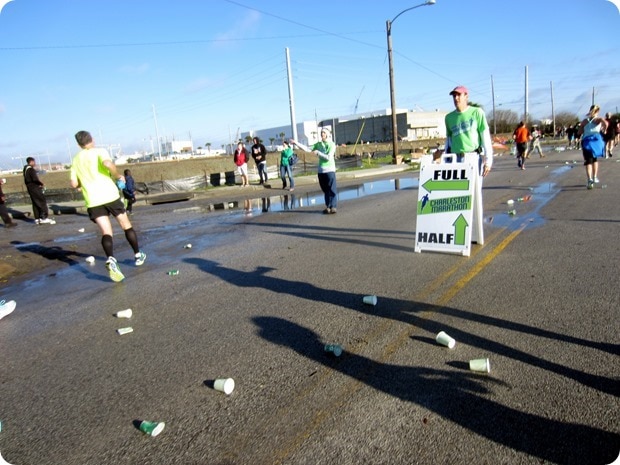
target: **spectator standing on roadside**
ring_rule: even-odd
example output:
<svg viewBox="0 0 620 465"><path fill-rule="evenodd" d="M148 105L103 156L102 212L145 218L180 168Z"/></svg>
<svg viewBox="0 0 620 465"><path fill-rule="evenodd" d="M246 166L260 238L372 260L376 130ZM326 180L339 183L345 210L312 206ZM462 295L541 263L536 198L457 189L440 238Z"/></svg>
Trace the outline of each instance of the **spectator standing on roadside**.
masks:
<svg viewBox="0 0 620 465"><path fill-rule="evenodd" d="M258 137L254 137L253 140L254 143L251 148L252 156L256 164L258 172L260 183L262 185L266 183L268 179L266 161L267 163L267 152L265 147L260 141Z"/></svg>
<svg viewBox="0 0 620 465"><path fill-rule="evenodd" d="M136 202L135 191L135 182L130 170L125 168L124 172L125 180L125 187L122 191L124 199L126 199L126 210L129 215L133 214L132 213L133 204Z"/></svg>
<svg viewBox="0 0 620 465"><path fill-rule="evenodd" d="M17 223L13 222L11 217L5 204L6 199L1 186L6 183L6 179L0 179L0 216L4 223L6 228L11 228L17 226Z"/></svg>
<svg viewBox="0 0 620 465"><path fill-rule="evenodd" d="M607 125L603 138L605 142L605 157L610 159L613 155L613 150L616 137L616 125L612 118L612 114L608 112L605 116L605 120Z"/></svg>
<svg viewBox="0 0 620 465"><path fill-rule="evenodd" d="M534 149L538 151L540 158L544 158L542 150L540 141L541 137L541 133L537 125L533 125L531 133L531 142L530 147L527 158L529 158L529 154L534 153Z"/></svg>
<svg viewBox="0 0 620 465"><path fill-rule="evenodd" d="M337 214L337 192L336 169L335 159L336 147L333 141L329 140L329 130L323 127L320 132L321 136L321 141L317 142L310 148L291 139L290 143L295 145L307 152L311 152L315 154L319 157L318 164L318 178L320 186L324 194L326 209L322 211L325 214Z"/></svg>
<svg viewBox="0 0 620 465"><path fill-rule="evenodd" d="M290 192L294 191L294 186L293 167L291 164L291 160L294 155L293 149L292 149L287 141L283 141L283 145L284 149L281 151L280 168L280 175L283 185L282 189L286 189L287 185L286 177L288 176L289 181L290 185Z"/></svg>
<svg viewBox="0 0 620 465"><path fill-rule="evenodd" d="M587 185L587 189L593 189L595 183L599 183L598 174L598 158L605 157L605 143L601 134L607 130L607 123L605 119L598 116L600 109L599 105L592 105L586 117L580 124L579 133L581 136L582 151L584 159L584 163L588 180Z"/></svg>
<svg viewBox="0 0 620 465"><path fill-rule="evenodd" d="M513 133L513 138L516 144L518 165L522 169L520 170L525 170L525 160L527 157L527 151L528 143L531 137L528 130L523 121L521 121Z"/></svg>
<svg viewBox="0 0 620 465"><path fill-rule="evenodd" d="M569 126L566 131L566 133L568 140L568 149L571 149L573 145L575 138L575 136L577 129L571 126Z"/></svg>
<svg viewBox="0 0 620 465"><path fill-rule="evenodd" d="M124 232L127 241L133 250L136 266L141 266L146 258L146 254L140 250L137 236L128 217L123 203L120 197L119 189L125 188L125 177L119 173L107 150L100 148L96 148L91 134L86 131L80 131L75 134L75 138L81 150L73 159L70 175L71 184L72 188L81 188L90 220L97 225L102 235L101 242L105 254L107 258L106 265L111 281L120 282L125 278L113 253L113 230L109 215L113 215Z"/></svg>
<svg viewBox="0 0 620 465"><path fill-rule="evenodd" d="M55 220L48 218L48 207L44 192L44 185L39 178L35 168L36 164L36 160L32 157L28 157L26 160L27 164L24 166L23 173L25 183L32 203L34 219L36 224L56 224Z"/></svg>
<svg viewBox="0 0 620 465"><path fill-rule="evenodd" d="M574 148L576 149L580 149L581 147L581 141L580 126L581 124L578 120L578 122L574 124L574 140L575 144Z"/></svg>
<svg viewBox="0 0 620 465"><path fill-rule="evenodd" d="M246 187L249 185L248 178L248 170L247 163L249 160L249 155L247 150L242 142L239 142L236 149L234 153L234 164L238 167L238 171L242 179L242 187Z"/></svg>
<svg viewBox="0 0 620 465"><path fill-rule="evenodd" d="M445 116L446 134L446 145L445 152L456 154L458 162L462 161L463 154L476 152L480 155L479 162L480 174L484 177L490 172L493 162L493 150L489 127L484 111L478 107L469 105L467 88L463 86L457 86L450 92L456 109Z"/></svg>

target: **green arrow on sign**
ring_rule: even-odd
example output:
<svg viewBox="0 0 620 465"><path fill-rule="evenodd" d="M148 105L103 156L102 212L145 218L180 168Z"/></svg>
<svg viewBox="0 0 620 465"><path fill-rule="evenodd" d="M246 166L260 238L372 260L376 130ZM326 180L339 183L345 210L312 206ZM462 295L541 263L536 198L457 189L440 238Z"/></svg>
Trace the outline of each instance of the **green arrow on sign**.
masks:
<svg viewBox="0 0 620 465"><path fill-rule="evenodd" d="M430 179L422 185L428 192L439 191L450 191L469 190L469 180L450 180L446 181L434 180Z"/></svg>
<svg viewBox="0 0 620 465"><path fill-rule="evenodd" d="M463 215L464 214L460 214L452 225L455 227L455 239L454 241L455 245L465 245L465 232L468 225L467 221Z"/></svg>

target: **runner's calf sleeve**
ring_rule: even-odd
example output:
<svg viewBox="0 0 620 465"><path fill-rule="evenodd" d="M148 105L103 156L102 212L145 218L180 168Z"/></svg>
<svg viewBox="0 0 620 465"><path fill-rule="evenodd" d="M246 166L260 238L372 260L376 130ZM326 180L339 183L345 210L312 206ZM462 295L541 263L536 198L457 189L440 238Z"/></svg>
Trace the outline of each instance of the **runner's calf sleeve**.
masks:
<svg viewBox="0 0 620 465"><path fill-rule="evenodd" d="M138 253L139 251L138 239L133 227L124 231L127 240L130 245L135 253Z"/></svg>
<svg viewBox="0 0 620 465"><path fill-rule="evenodd" d="M106 255L106 257L110 257L113 256L113 239L111 235L103 235L101 241L102 246Z"/></svg>

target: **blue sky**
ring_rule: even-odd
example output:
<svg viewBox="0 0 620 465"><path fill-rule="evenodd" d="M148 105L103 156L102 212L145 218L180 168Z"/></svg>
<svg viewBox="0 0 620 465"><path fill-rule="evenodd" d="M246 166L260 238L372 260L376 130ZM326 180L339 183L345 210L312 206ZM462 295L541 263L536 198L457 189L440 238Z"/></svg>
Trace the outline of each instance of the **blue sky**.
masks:
<svg viewBox="0 0 620 465"><path fill-rule="evenodd" d="M319 119L390 108L386 36L386 22L404 9L424 3L420 0L315 0L311 2L272 0L12 0L0 12L0 136L0 169L21 167L20 157L36 156L40 163L67 162L77 150L72 134L83 129L91 131L99 145L120 144L124 153L149 149L156 138L154 105L160 137L181 140L192 138L195 146L220 147L238 132L290 124L285 56L285 47L290 49L297 121ZM524 113L525 67L528 66L529 112L533 118L551 117L551 85L555 110L584 114L594 98L604 111L616 112L620 106L620 12L609 0L437 0L435 5L420 7L402 14L392 25L397 108L452 110L449 91L459 83L469 87L471 99L492 112L491 76L494 83L496 108Z"/></svg>

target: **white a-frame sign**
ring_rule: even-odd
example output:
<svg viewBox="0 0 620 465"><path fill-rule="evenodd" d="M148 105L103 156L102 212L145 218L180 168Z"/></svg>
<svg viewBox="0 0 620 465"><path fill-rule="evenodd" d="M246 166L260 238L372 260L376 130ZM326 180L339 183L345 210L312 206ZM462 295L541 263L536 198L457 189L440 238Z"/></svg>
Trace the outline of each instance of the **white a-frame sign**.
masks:
<svg viewBox="0 0 620 465"><path fill-rule="evenodd" d="M421 158L415 239L415 252L430 251L453 253L469 256L472 242L482 245L484 241L483 232L483 219L479 155L475 153L464 154L463 162L456 162L456 154L445 154L439 159L434 161L432 155L426 155Z"/></svg>

